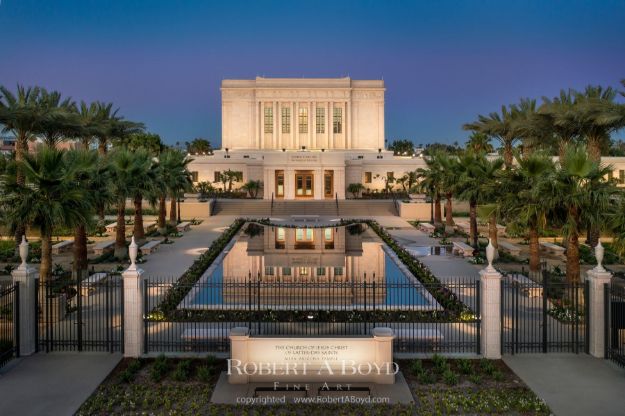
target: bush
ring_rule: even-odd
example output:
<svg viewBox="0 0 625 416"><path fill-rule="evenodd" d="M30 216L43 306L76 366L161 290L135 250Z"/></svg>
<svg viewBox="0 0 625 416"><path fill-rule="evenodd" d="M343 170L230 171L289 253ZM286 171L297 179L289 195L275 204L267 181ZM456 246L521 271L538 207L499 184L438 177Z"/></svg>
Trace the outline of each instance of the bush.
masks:
<svg viewBox="0 0 625 416"><path fill-rule="evenodd" d="M474 373L469 376L469 380L473 383L477 385L480 385L482 381L482 377L478 373Z"/></svg>
<svg viewBox="0 0 625 416"><path fill-rule="evenodd" d="M206 383L210 382L214 373L214 369L212 366L206 365L202 365L197 368L197 378L202 382Z"/></svg>
<svg viewBox="0 0 625 416"><path fill-rule="evenodd" d="M177 381L183 382L188 380L190 375L191 365L191 360L183 360L178 363L172 375L172 378Z"/></svg>
<svg viewBox="0 0 625 416"><path fill-rule="evenodd" d="M150 371L150 377L154 382L158 382L162 380L165 376L169 370L169 362L168 358L163 355L159 355L155 360L152 367Z"/></svg>
<svg viewBox="0 0 625 416"><path fill-rule="evenodd" d="M129 363L127 367L120 375L120 381L124 383L129 383L134 379L136 375L139 371L142 366L141 360L135 359Z"/></svg>
<svg viewBox="0 0 625 416"><path fill-rule="evenodd" d="M413 359L410 366L411 370L411 372L415 375L419 375L424 370L422 362L420 359Z"/></svg>
<svg viewBox="0 0 625 416"><path fill-rule="evenodd" d="M469 375L473 373L473 365L470 359L459 359L457 362L459 371L463 374L465 375Z"/></svg>
<svg viewBox="0 0 625 416"><path fill-rule="evenodd" d="M440 374L444 373L445 371L449 370L449 365L446 358L437 354L434 354L433 358L432 356L432 361L434 365L435 369L436 372Z"/></svg>
<svg viewBox="0 0 625 416"><path fill-rule="evenodd" d="M432 384L436 381L434 376L432 372L428 370L424 370L419 374L417 378L419 383L425 385Z"/></svg>
<svg viewBox="0 0 625 416"><path fill-rule="evenodd" d="M458 382L458 378L456 374L448 368L442 373L443 380L447 385L452 386L456 385Z"/></svg>
<svg viewBox="0 0 625 416"><path fill-rule="evenodd" d="M492 376L494 380L499 382L504 380L504 374L499 370L495 370L492 374Z"/></svg>
<svg viewBox="0 0 625 416"><path fill-rule="evenodd" d="M481 371L485 374L489 376L492 376L495 371L497 371L497 370L493 362L485 358L480 360L480 365Z"/></svg>

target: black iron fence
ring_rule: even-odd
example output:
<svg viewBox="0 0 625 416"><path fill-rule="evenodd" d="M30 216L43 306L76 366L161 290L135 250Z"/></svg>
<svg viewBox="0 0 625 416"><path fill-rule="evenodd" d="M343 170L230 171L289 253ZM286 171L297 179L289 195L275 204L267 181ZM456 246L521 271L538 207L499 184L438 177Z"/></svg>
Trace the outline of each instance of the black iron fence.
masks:
<svg viewBox="0 0 625 416"><path fill-rule="evenodd" d="M19 287L17 283L5 288L0 289L0 367L3 366L13 358L19 356Z"/></svg>
<svg viewBox="0 0 625 416"><path fill-rule="evenodd" d="M588 327L586 321L588 314L588 285L581 283L571 283L545 278L542 283L538 283L520 274L504 275L501 289L502 343L502 353L529 353L570 352L574 353L587 352Z"/></svg>
<svg viewBox="0 0 625 416"><path fill-rule="evenodd" d="M611 286L606 284L604 288L605 300L604 299L606 321L605 322L606 326L605 331L605 357L620 365L625 367L625 287L613 283Z"/></svg>
<svg viewBox="0 0 625 416"><path fill-rule="evenodd" d="M123 287L120 275L97 273L83 279L67 278L37 282L37 308L36 345L39 351L107 351L111 352L123 351Z"/></svg>
<svg viewBox="0 0 625 416"><path fill-rule="evenodd" d="M224 278L191 284L152 279L144 280L145 322L145 352L226 352L229 348L228 334L231 328L242 326L249 327L252 335L323 336L350 336L369 335L374 327L381 326L394 328L396 335L394 346L396 352L417 353L443 352L454 353L479 353L480 337L479 282L472 279L458 279L432 284L410 283L393 283L382 281L331 281L316 279L306 281L272 280L270 276L262 279L240 279Z"/></svg>

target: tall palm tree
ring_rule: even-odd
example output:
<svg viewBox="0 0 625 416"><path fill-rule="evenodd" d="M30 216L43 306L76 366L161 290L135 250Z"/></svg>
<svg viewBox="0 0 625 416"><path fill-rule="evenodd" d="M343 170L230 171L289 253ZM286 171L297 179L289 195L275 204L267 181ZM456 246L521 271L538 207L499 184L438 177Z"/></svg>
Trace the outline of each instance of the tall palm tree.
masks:
<svg viewBox="0 0 625 416"><path fill-rule="evenodd" d="M138 167L135 178L133 198L134 210L134 223L133 234L137 242L141 242L145 240L145 231L143 221L143 201L147 196L147 200L154 201L157 190L157 166L150 153L146 148L139 148L134 151L134 155L137 159Z"/></svg>
<svg viewBox="0 0 625 416"><path fill-rule="evenodd" d="M521 142L521 153L523 157L527 156L533 152L550 147L553 141L553 133L551 127L551 120L538 112L535 99L522 98L516 106L517 113L512 124L514 135L518 137Z"/></svg>
<svg viewBox="0 0 625 416"><path fill-rule="evenodd" d="M85 190L76 185L76 166L67 152L45 147L33 155L27 155L18 163L20 170L24 175L25 183L21 184L11 181L4 198L8 198L7 203L10 208L8 214L9 222L24 221L40 230L41 237L41 251L40 278L45 281L50 277L52 262L52 237L55 227L73 227L78 224L86 222L90 212L90 207L87 201Z"/></svg>
<svg viewBox="0 0 625 416"><path fill-rule="evenodd" d="M608 173L611 169L594 160L585 146L570 146L566 149L564 158L559 162L559 167L552 176L543 181L540 193L543 197L543 201L547 206L552 207L553 218L557 218L557 213L563 213L563 231L568 241L566 253L567 261L566 279L570 282L578 282L580 277L579 237L584 226L605 227L605 216L614 202L613 197L616 190L612 182L607 179Z"/></svg>
<svg viewBox="0 0 625 416"><path fill-rule="evenodd" d="M542 185L545 178L551 178L555 170L555 165L551 157L544 153L537 152L526 157L517 159L517 167L512 170L507 170L502 173L502 186L504 192L498 203L503 215L511 225L515 225L526 230L529 242L529 250L530 254L529 267L531 272L538 272L540 268L539 237L541 231L546 225L546 221L549 208L542 193L543 189Z"/></svg>
<svg viewBox="0 0 625 416"><path fill-rule="evenodd" d="M513 150L514 146L520 139L515 128L515 122L519 117L519 110L515 105L501 106L501 114L494 112L490 113L488 116L478 115L478 120L472 123L463 124L463 129L485 134L499 141L503 147L503 156L506 167L511 169L513 161Z"/></svg>
<svg viewBox="0 0 625 416"><path fill-rule="evenodd" d="M108 146L113 139L118 139L123 142L127 137L133 134L142 132L144 128L144 124L126 120L118 114L119 109L113 109L113 104L109 103L95 102L96 112L96 117L100 125L96 135L98 142L98 150L101 155L105 155L108 150Z"/></svg>
<svg viewBox="0 0 625 416"><path fill-rule="evenodd" d="M426 158L425 160L427 167L425 168L418 168L416 171L419 182L418 187L420 191L426 193L432 199L434 206L434 217L433 219L435 224L442 224L441 196L442 194L442 184L444 175L444 171L440 165L439 161L442 156L440 156L439 152L434 152L431 156Z"/></svg>
<svg viewBox="0 0 625 416"><path fill-rule="evenodd" d="M111 191L114 197L117 214L115 249L115 257L122 259L127 256L125 233L125 217L126 199L135 195L137 188L137 183L136 178L144 171L148 170L151 160L137 155L123 148L117 148L109 154L108 159L111 182Z"/></svg>
<svg viewBox="0 0 625 416"><path fill-rule="evenodd" d="M445 196L445 228L446 232L453 232L454 223L453 218L453 198L456 193L458 188L460 168L458 166L458 160L457 156L442 152L437 154L436 153L437 163L441 172L441 181L439 185L441 190L441 194Z"/></svg>
<svg viewBox="0 0 625 416"><path fill-rule="evenodd" d="M21 161L28 152L28 143L31 139L37 130L38 126L44 118L44 112L39 104L39 98L42 90L38 87L25 87L18 84L16 90L15 94L3 86L0 86L0 107L2 116L3 132L11 131L16 138L15 153L15 161L18 162L17 166L16 181L18 185L24 185L24 175L21 171ZM19 244L22 236L25 232L25 225L18 221L14 224L15 238L16 244Z"/></svg>
<svg viewBox="0 0 625 416"><path fill-rule="evenodd" d="M467 142L465 146L466 149L478 153L482 152L489 153L493 152L494 148L490 142L490 138L487 134L477 131L473 131Z"/></svg>
<svg viewBox="0 0 625 416"><path fill-rule="evenodd" d="M176 210L176 200L182 191L190 189L192 185L191 175L187 167L192 160L188 158L180 151L172 149L166 149L159 157L157 175L157 182L161 191L158 197L159 210L158 227L161 234L165 233L166 229L166 199L170 196L170 223L177 223Z"/></svg>
<svg viewBox="0 0 625 416"><path fill-rule="evenodd" d="M538 111L538 118L543 120L537 122L539 128L544 128L547 132L545 138L557 152L560 158L563 158L567 146L575 143L579 137L581 129L579 118L576 109L576 97L578 93L575 90L569 89L567 90L561 90L558 96L551 99L547 97L542 98L543 102Z"/></svg>
<svg viewBox="0 0 625 416"><path fill-rule="evenodd" d="M74 137L79 134L80 122L79 118L76 113L76 104L69 98L61 99L61 92L55 91L50 92L42 88L38 104L44 114L43 119L38 123L37 130L43 136L44 145L51 147L55 147L63 140L70 137Z"/></svg>
<svg viewBox="0 0 625 416"><path fill-rule="evenodd" d="M76 186L85 191L84 198L90 209L90 214L85 221L77 224L74 229L73 261L72 270L77 277L88 269L87 234L87 227L92 225L93 214L99 207L111 202L111 196L109 186L109 180L107 166L104 159L100 157L96 151L85 149L79 149L68 153L67 157L69 163L75 167L75 173L74 178Z"/></svg>

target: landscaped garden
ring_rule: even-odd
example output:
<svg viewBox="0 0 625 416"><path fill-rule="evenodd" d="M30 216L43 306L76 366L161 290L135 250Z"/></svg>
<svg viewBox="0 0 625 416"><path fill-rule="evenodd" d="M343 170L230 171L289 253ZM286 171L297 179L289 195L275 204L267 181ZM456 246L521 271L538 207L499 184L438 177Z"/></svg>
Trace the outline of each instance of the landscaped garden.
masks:
<svg viewBox="0 0 625 416"><path fill-rule="evenodd" d="M347 404L334 405L326 404L310 404L260 405L252 406L211 404L210 399L220 372L226 369L226 361L212 357L185 359L173 359L162 356L152 359L124 359L78 411L77 415L148 414L215 415L362 415L425 415L448 414L494 414L549 415L550 411L546 404L539 398L501 361L462 359L449 359L435 355L431 360L401 360L398 364L406 379L414 400L414 404L379 404L369 405Z"/></svg>

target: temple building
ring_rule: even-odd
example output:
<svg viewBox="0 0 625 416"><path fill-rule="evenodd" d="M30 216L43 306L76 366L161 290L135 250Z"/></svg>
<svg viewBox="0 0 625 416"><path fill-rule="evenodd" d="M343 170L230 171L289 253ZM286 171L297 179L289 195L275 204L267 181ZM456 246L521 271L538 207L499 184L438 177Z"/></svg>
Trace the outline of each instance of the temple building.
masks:
<svg viewBox="0 0 625 416"><path fill-rule="evenodd" d="M262 189L257 196L265 199L306 200L345 199L348 184L359 183L370 191L383 190L389 177L397 178L426 165L422 157L395 155L385 149L385 86L383 80L354 80L350 78L306 79L256 77L252 80L223 80L221 85L222 99L222 149L206 155L190 155L193 159L189 166L194 182L209 182L219 188L223 187L220 181L221 173L229 170L241 173L241 180L233 184L236 189L251 179L261 181ZM614 176L621 185L625 184L625 158L604 157L603 161L614 168Z"/></svg>

